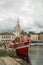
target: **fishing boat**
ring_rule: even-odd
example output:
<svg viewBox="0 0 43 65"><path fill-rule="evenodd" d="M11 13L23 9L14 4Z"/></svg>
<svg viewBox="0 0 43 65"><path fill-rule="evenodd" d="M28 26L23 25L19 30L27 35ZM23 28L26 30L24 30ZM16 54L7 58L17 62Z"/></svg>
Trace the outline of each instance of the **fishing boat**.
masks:
<svg viewBox="0 0 43 65"><path fill-rule="evenodd" d="M30 62L29 55L29 48L30 40L28 38L27 34L20 34L20 28L19 19L18 22L17 27L18 29L19 37L16 38L18 39L11 41L15 44L10 46L13 47L17 50L16 51L17 56L18 56L23 59L27 61L28 62Z"/></svg>
<svg viewBox="0 0 43 65"><path fill-rule="evenodd" d="M18 56L23 59L27 61L28 62L30 62L29 55L29 47L30 41L28 40L29 41L20 42L16 42L18 43L14 44L14 48L15 46L17 56ZM13 40L13 42L14 42L14 41Z"/></svg>

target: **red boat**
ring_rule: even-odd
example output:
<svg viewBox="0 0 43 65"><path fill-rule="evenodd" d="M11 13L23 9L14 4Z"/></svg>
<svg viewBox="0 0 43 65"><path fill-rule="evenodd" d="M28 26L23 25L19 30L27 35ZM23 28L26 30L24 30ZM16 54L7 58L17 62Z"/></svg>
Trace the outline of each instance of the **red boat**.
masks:
<svg viewBox="0 0 43 65"><path fill-rule="evenodd" d="M28 62L30 62L29 55L29 48L30 40L27 40L27 35L22 34L22 37L23 41L21 43L21 37L20 40L16 42L17 41L13 40L14 45L10 45L11 49L13 47L15 47L17 55L18 56L23 59L27 61ZM19 34L19 38L20 36L20 27L19 22L18 20L18 25L17 26Z"/></svg>
<svg viewBox="0 0 43 65"><path fill-rule="evenodd" d="M29 57L29 48L30 40L23 42L17 42L16 44L14 43L14 46L16 50L17 56L18 56L23 59L27 61L28 62L30 62ZM16 41L12 41L14 42Z"/></svg>

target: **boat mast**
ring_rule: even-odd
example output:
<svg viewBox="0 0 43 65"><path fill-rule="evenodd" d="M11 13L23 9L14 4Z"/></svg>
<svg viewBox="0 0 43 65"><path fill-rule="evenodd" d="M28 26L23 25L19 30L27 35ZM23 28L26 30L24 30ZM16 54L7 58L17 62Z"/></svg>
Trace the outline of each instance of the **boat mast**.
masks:
<svg viewBox="0 0 43 65"><path fill-rule="evenodd" d="M20 35L20 26L19 19L17 19L17 26L18 32Z"/></svg>

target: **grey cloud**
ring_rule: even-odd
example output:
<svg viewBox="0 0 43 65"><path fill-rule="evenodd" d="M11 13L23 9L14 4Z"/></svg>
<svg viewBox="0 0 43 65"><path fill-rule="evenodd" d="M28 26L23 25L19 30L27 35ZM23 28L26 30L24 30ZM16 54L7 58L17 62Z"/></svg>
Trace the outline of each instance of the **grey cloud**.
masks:
<svg viewBox="0 0 43 65"><path fill-rule="evenodd" d="M39 27L37 28L43 28L43 22L41 21L42 22L37 22L36 20L35 24Z"/></svg>
<svg viewBox="0 0 43 65"><path fill-rule="evenodd" d="M6 19L2 21L0 21L0 27L1 27L0 31L1 31L5 30L4 31L10 30L14 30L14 28L17 23L15 19L9 18L7 19Z"/></svg>
<svg viewBox="0 0 43 65"><path fill-rule="evenodd" d="M14 20L11 18L16 18L17 16L21 17L21 18L24 23L22 26L24 25L24 27L29 27L30 30L34 30L35 32L35 28L37 32L38 31L40 30L40 32L42 27L43 29L43 0L0 0L0 19L3 19L3 24L2 22L1 24L2 20L1 22L0 20L0 25L4 26L0 29L5 29L5 26L7 30L7 28L10 29L8 28L12 29L10 26L14 27ZM8 18L11 17L10 19ZM4 19L5 19L5 20L4 21ZM8 20L7 21L7 19L8 19ZM20 21L20 23L21 23L21 22Z"/></svg>
<svg viewBox="0 0 43 65"><path fill-rule="evenodd" d="M17 17L15 18L9 18L5 19L2 21L0 21L0 28L1 26L0 31L14 31L15 29L16 24L17 26ZM20 23L19 21L21 29L24 29L24 25L21 23L23 23L21 19L19 19Z"/></svg>
<svg viewBox="0 0 43 65"><path fill-rule="evenodd" d="M13 9L13 10L17 8L19 10L18 8L21 8L25 3L25 1L21 0L3 0L5 1L2 0L2 4L0 4L0 7L4 9Z"/></svg>
<svg viewBox="0 0 43 65"><path fill-rule="evenodd" d="M25 6L26 0L25 1L23 0L0 0L0 16L1 18L9 16L7 17L12 16L20 15L19 14L21 10L22 12L22 8Z"/></svg>
<svg viewBox="0 0 43 65"><path fill-rule="evenodd" d="M34 19L40 22L43 21L43 0L36 0L36 2L34 2Z"/></svg>

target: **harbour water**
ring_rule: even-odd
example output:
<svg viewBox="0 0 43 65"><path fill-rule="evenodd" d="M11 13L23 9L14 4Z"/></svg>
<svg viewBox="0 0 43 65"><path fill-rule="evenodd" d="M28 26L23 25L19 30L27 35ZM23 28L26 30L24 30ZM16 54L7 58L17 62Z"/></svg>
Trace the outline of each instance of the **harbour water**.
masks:
<svg viewBox="0 0 43 65"><path fill-rule="evenodd" d="M30 46L30 54L29 52L30 60L32 65L43 65L43 46L39 46L41 45L37 46ZM40 44L41 44L41 43L40 42Z"/></svg>

